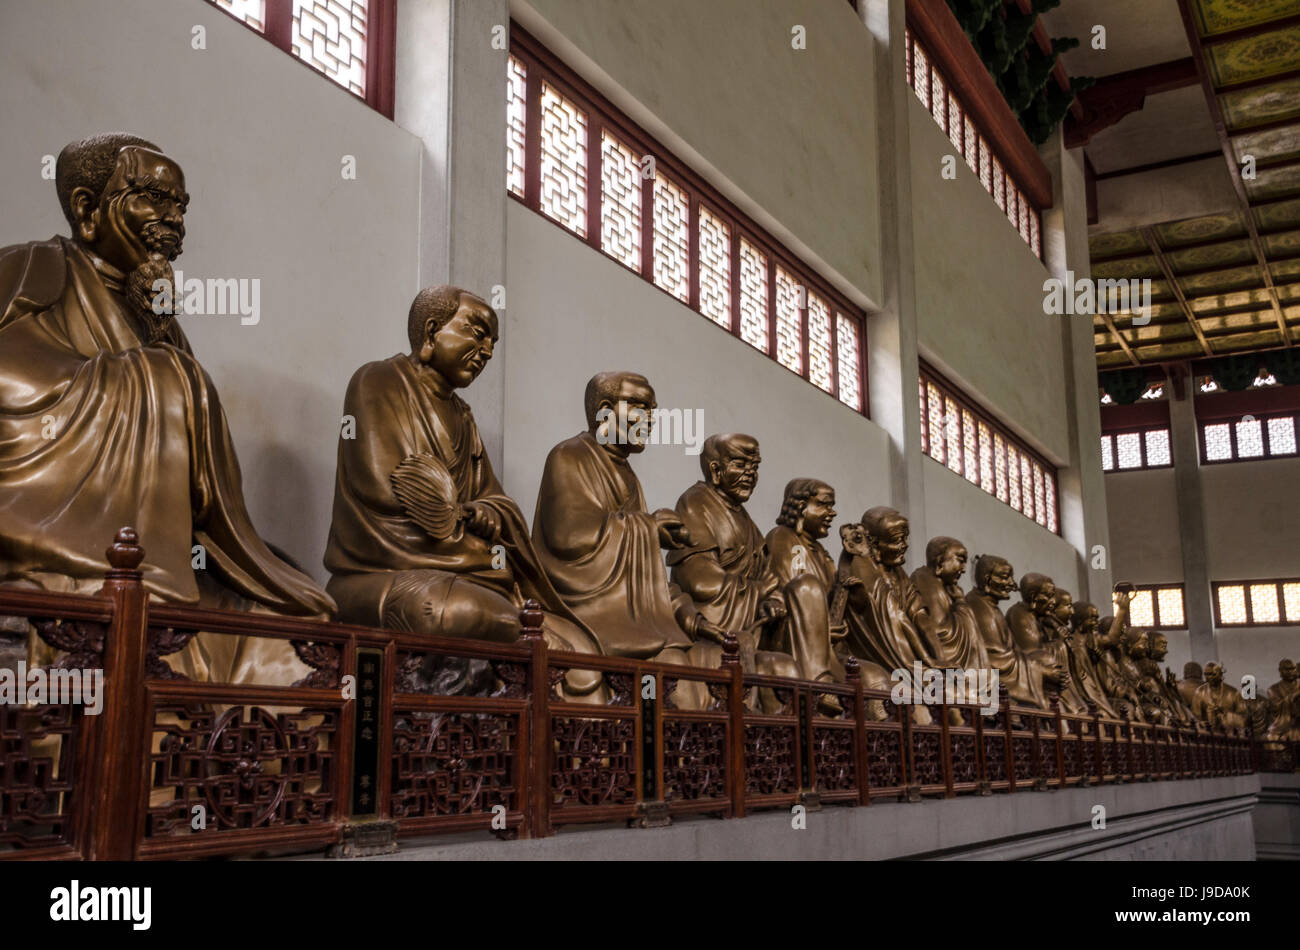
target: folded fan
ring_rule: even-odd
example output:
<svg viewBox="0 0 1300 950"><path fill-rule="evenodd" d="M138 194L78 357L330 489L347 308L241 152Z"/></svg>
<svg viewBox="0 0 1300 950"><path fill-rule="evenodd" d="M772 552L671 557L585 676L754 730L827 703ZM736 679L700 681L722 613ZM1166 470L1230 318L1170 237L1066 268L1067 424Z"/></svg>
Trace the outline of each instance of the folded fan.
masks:
<svg viewBox="0 0 1300 950"><path fill-rule="evenodd" d="M395 495L409 517L423 530L435 539L444 539L452 535L461 517L461 510L454 481L444 464L430 453L420 453L404 459L390 475L390 481Z"/></svg>

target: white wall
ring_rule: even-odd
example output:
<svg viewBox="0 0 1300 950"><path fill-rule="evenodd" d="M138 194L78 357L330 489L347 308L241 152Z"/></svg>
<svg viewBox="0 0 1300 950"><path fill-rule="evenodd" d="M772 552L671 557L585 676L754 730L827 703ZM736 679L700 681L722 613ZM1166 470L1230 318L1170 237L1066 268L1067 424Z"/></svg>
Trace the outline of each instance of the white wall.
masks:
<svg viewBox="0 0 1300 950"><path fill-rule="evenodd" d="M872 48L869 34L847 3L798 0L513 0L511 13L566 63L825 276L860 303L879 300L881 287ZM806 29L806 49L792 49L792 28L798 24Z"/></svg>
<svg viewBox="0 0 1300 950"><path fill-rule="evenodd" d="M586 381L597 372L622 369L644 374L655 387L659 407L703 410L703 434L740 431L759 439L763 461L749 513L764 532L774 525L785 483L792 477L817 477L836 487L839 521L859 518L867 508L887 502L887 437L879 427L538 214L512 201L507 214L508 307L501 336L507 347L504 485L532 521L545 456L555 444L585 429L582 399ZM680 493L700 478L699 459L678 446L653 445L633 460L650 508L674 506ZM834 529L826 545L838 557L838 532Z"/></svg>
<svg viewBox="0 0 1300 950"><path fill-rule="evenodd" d="M1175 477L1173 468L1107 473L1105 477L1111 544L1111 561L1114 578L1139 583L1180 583L1183 578L1180 531L1175 491Z"/></svg>
<svg viewBox="0 0 1300 950"><path fill-rule="evenodd" d="M949 140L913 95L910 100L916 295L921 355L987 406L1003 422L1058 464L1069 463L1066 392L1062 372L1061 318L1043 314L1043 282L1049 276ZM953 181L941 177L942 159L948 155L956 156L957 176Z"/></svg>
<svg viewBox="0 0 1300 950"><path fill-rule="evenodd" d="M6 66L0 97L5 133L0 139L1 245L68 234L52 181L41 180L41 156L55 155L70 141L105 131L127 130L153 140L182 165L191 197L184 254L176 263L188 276L254 278L261 280L261 322L244 327L237 316L182 317L182 324L221 394L243 470L245 494L256 527L319 578L330 513L343 390L358 364L405 349L405 316L417 285L418 141L357 99L202 0L115 0L111 3L70 0L24 0L0 5L0 59ZM357 180L345 181L340 174L342 155L356 156ZM206 50L191 49L191 29L206 26Z"/></svg>

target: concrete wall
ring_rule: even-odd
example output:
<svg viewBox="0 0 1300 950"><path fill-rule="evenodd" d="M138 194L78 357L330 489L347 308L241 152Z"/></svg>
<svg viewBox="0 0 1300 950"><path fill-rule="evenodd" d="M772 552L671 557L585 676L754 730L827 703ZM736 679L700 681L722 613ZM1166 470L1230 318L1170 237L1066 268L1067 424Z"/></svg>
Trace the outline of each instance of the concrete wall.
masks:
<svg viewBox="0 0 1300 950"><path fill-rule="evenodd" d="M589 0L513 0L510 12L556 54L671 150L858 302L879 301L881 287L876 162L877 125L871 86L873 52L870 37L848 4L781 0L624 0L614 4ZM806 49L792 49L794 26L805 27Z"/></svg>
<svg viewBox="0 0 1300 950"><path fill-rule="evenodd" d="M585 383L596 371L625 369L645 374L654 386L660 407L703 412L703 435L739 430L759 438L763 459L758 486L748 510L764 532L774 525L786 481L795 476L819 477L837 488L837 508L843 519L859 517L868 507L887 502L887 437L879 427L534 212L512 201L508 210L507 269L509 300L502 336L507 346L504 484L531 522L545 456L555 444L585 429L582 400ZM699 458L674 445L652 445L633 462L651 508L673 506L681 492L700 478ZM838 533L833 531L827 547L838 556Z"/></svg>
<svg viewBox="0 0 1300 950"><path fill-rule="evenodd" d="M67 142L105 131L128 130L153 140L183 166L190 195L185 252L176 264L187 276L257 278L261 280L261 321L244 327L238 316L182 317L182 324L221 395L243 468L245 495L256 527L318 577L328 528L343 391L357 365L405 349L405 315L418 284L416 239L420 157L417 140L332 83L202 0L122 0L112 3L47 0L0 5L0 59L6 66L0 101L6 134L0 140L1 245L68 234L52 182L41 179L42 155L55 155ZM342 156L356 156L357 179L342 179ZM193 26L206 26L206 50L191 49Z"/></svg>
<svg viewBox="0 0 1300 950"><path fill-rule="evenodd" d="M916 297L921 355L991 410L1003 422L1058 464L1069 463L1066 397L1062 373L1061 318L1043 314L1043 282L1050 276L983 188L979 180L914 95L910 99ZM957 179L945 180L940 173L943 156L956 156Z"/></svg>

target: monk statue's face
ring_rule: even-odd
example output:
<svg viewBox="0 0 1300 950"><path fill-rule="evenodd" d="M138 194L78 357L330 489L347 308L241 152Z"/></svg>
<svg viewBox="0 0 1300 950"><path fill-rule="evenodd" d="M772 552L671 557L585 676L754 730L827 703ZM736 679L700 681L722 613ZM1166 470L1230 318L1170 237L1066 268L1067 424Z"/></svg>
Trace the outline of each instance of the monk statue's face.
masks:
<svg viewBox="0 0 1300 950"><path fill-rule="evenodd" d="M757 441L750 439L736 439L724 445L722 457L709 463L709 480L718 490L735 504L743 504L750 498L756 485L761 458Z"/></svg>
<svg viewBox="0 0 1300 950"><path fill-rule="evenodd" d="M1098 608L1094 605L1088 605L1080 612L1076 613L1072 619L1075 629L1086 636L1094 635L1097 631L1101 620Z"/></svg>
<svg viewBox="0 0 1300 950"><path fill-rule="evenodd" d="M968 552L964 545L954 544L944 548L940 557L933 568L936 575L946 584L956 584L964 574L967 566Z"/></svg>
<svg viewBox="0 0 1300 950"><path fill-rule="evenodd" d="M1005 561L1000 561L993 564L985 578L983 589L985 593L997 601L1005 600L1017 589L1012 565Z"/></svg>
<svg viewBox="0 0 1300 950"><path fill-rule="evenodd" d="M492 355L498 336L498 325L495 315L485 302L468 294L462 294L457 311L440 327L435 328L435 320L428 321L426 342L418 354L421 361L453 388L463 388L469 386L481 372Z"/></svg>
<svg viewBox="0 0 1300 950"><path fill-rule="evenodd" d="M1224 670L1219 663L1211 662L1204 667L1204 675L1205 681L1215 688L1223 684Z"/></svg>
<svg viewBox="0 0 1300 950"><path fill-rule="evenodd" d="M1149 655L1151 659L1159 663L1164 661L1168 651L1168 641L1166 636L1162 634L1156 634L1150 638L1149 649Z"/></svg>
<svg viewBox="0 0 1300 950"><path fill-rule="evenodd" d="M75 189L70 200L78 221L76 236L99 256L122 271L130 273L152 259L171 261L180 255L185 231L183 221L189 198L181 169L174 161L147 148L127 147L119 152L115 168L97 204L87 188Z"/></svg>
<svg viewBox="0 0 1300 950"><path fill-rule="evenodd" d="M1062 590L1057 590L1055 598L1053 612L1056 620L1062 624L1068 624L1071 622L1074 612L1072 596L1069 592Z"/></svg>
<svg viewBox="0 0 1300 950"><path fill-rule="evenodd" d="M1298 668L1296 663L1288 659L1283 659L1279 664L1279 673L1283 681L1290 683L1295 682L1300 674L1300 668Z"/></svg>
<svg viewBox="0 0 1300 950"><path fill-rule="evenodd" d="M1045 617L1054 609L1055 599L1055 587L1053 582L1049 579L1044 581L1034 595L1030 605L1034 613L1041 617Z"/></svg>
<svg viewBox="0 0 1300 950"><path fill-rule="evenodd" d="M904 517L891 517L884 520L880 525L877 533L872 538L882 564L887 567L901 567L905 562L909 541L909 524Z"/></svg>
<svg viewBox="0 0 1300 950"><path fill-rule="evenodd" d="M1144 633L1138 635L1130 641L1128 649L1129 655L1134 661L1139 661L1147 658L1148 652L1148 636Z"/></svg>
<svg viewBox="0 0 1300 950"><path fill-rule="evenodd" d="M654 391L650 386L630 377L626 377L621 380L617 397L602 399L596 411L597 440L609 450L624 456L643 452L649 442L652 430L654 411L657 405Z"/></svg>
<svg viewBox="0 0 1300 950"><path fill-rule="evenodd" d="M827 536L836 516L835 505L835 491L829 486L821 486L809 496L802 519L802 530L810 537L818 539Z"/></svg>

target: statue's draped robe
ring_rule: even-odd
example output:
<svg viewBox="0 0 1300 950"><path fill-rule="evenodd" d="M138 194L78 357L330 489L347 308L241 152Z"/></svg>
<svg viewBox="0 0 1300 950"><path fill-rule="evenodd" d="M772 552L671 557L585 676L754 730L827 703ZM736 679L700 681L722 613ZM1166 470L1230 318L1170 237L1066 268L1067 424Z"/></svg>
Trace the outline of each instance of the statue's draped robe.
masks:
<svg viewBox="0 0 1300 950"><path fill-rule="evenodd" d="M240 469L215 387L192 353L179 324L171 327L166 343L144 346L121 290L123 275L64 238L0 249L0 580L51 590L88 593L100 588L107 567L104 552L118 529L129 524L138 531L144 551L143 584L153 597L170 602L226 606L251 604L277 613L305 616L331 615L335 604L316 584L272 552L254 530L243 499ZM202 634L174 662L194 678L277 681L305 671L281 642ZM202 545L207 574L200 579L192 565L193 545Z"/></svg>
<svg viewBox="0 0 1300 950"><path fill-rule="evenodd" d="M830 634L830 599L835 585L836 565L819 540L786 525L778 525L769 532L766 540L771 566L782 588L787 614L780 631L780 640L772 645L773 649L793 655L804 679L844 681L843 664L833 650ZM801 547L804 553L801 559L795 555ZM802 561L802 571L797 571L798 561Z"/></svg>
<svg viewBox="0 0 1300 950"><path fill-rule="evenodd" d="M1222 724L1232 729L1246 726L1246 708L1239 691L1226 683L1222 682L1216 687L1207 681L1196 690L1194 711L1199 719L1207 723L1213 723L1212 707L1217 706L1222 716Z"/></svg>
<svg viewBox="0 0 1300 950"><path fill-rule="evenodd" d="M355 420L355 438L339 439L334 510L324 564L332 575L328 590L339 600L342 620L439 635L512 640L517 634L517 611L529 597L538 600L547 614L543 627L553 648L598 654L594 639L566 607L541 568L519 506L505 494L492 469L469 406L456 393L440 393L415 358L400 354L361 367L354 375L345 396L344 413ZM414 522L397 498L390 477L399 464L416 455L432 455L449 471L458 504L475 502L492 510L500 522L500 538L488 541L459 526L446 538L436 539ZM494 548L499 543L505 551L504 564L494 565Z"/></svg>
<svg viewBox="0 0 1300 950"><path fill-rule="evenodd" d="M1067 625L1049 618L1048 623L1053 626L1057 635L1067 646L1071 683L1085 702L1090 701L1096 705L1101 715L1114 718L1116 714L1112 708L1103 687L1100 675L1089 653L1086 636L1082 633L1074 632Z"/></svg>
<svg viewBox="0 0 1300 950"><path fill-rule="evenodd" d="M977 588L968 592L966 599L971 608L986 648L990 663L999 673L999 684L1007 687L1010 698L1043 708L1047 706L1042 683L1042 670L1038 663L1019 650L1005 616L994 599Z"/></svg>
<svg viewBox="0 0 1300 950"><path fill-rule="evenodd" d="M957 583L946 585L930 567L921 567L912 573L912 582L925 604L938 633L939 654L936 658L939 667L969 670L987 669L989 665L988 653L975 621L974 614Z"/></svg>
<svg viewBox="0 0 1300 950"><path fill-rule="evenodd" d="M848 630L846 644L852 655L878 664L887 671L906 670L911 675L915 662L920 661L923 667L933 666L931 660L925 652L921 632L914 619L924 608L921 598L908 576L899 568L886 568L871 557L843 551L840 561L840 568L863 583L850 589L846 618Z"/></svg>
<svg viewBox="0 0 1300 950"><path fill-rule="evenodd" d="M592 434L584 432L553 447L545 462L533 526L533 540L542 566L562 599L594 634L604 654L637 658L654 658L665 648L687 651L692 643L677 622L665 564L660 552L658 523L646 509L641 485L627 460L616 457L599 444Z"/></svg>
<svg viewBox="0 0 1300 950"><path fill-rule="evenodd" d="M1300 721L1296 716L1297 705L1300 701L1300 681L1289 681L1281 680L1269 687L1266 696L1270 721L1265 735L1271 740L1300 740Z"/></svg>
<svg viewBox="0 0 1300 950"><path fill-rule="evenodd" d="M1047 624L1023 601L1012 606L1007 612L1007 621L1017 645L1023 654L1036 661L1046 670L1056 666L1067 672L1070 668L1069 648L1062 637L1053 638L1052 634L1061 632L1058 624L1049 630ZM1061 708L1069 714L1081 714L1086 712L1086 703L1076 684L1071 680L1059 693Z"/></svg>

